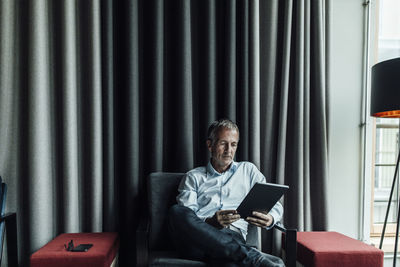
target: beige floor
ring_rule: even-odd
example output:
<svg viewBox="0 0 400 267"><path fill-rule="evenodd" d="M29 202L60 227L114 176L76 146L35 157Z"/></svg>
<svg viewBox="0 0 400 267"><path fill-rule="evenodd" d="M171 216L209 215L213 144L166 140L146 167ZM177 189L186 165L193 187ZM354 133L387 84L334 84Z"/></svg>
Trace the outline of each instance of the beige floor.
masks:
<svg viewBox="0 0 400 267"><path fill-rule="evenodd" d="M382 248L384 252L393 253L394 249L395 237L385 237L384 240ZM379 248L380 241L380 237L371 237L370 240L371 244L378 248ZM400 249L400 236L399 239L397 250L399 253Z"/></svg>

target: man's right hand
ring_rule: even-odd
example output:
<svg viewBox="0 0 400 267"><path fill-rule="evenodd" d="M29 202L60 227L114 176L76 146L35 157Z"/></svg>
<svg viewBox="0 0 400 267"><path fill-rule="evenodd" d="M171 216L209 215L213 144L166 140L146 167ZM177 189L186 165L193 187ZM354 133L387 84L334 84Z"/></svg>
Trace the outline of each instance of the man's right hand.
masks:
<svg viewBox="0 0 400 267"><path fill-rule="evenodd" d="M236 210L220 210L215 213L213 217L207 218L205 221L209 224L219 229L224 228L222 227L227 227L232 223L240 219L240 215L239 214L238 215Z"/></svg>

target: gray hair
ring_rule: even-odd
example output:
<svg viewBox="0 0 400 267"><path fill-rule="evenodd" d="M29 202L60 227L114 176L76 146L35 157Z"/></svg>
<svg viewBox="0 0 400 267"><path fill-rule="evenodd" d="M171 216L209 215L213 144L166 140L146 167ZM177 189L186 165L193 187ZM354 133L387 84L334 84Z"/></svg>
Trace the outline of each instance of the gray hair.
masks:
<svg viewBox="0 0 400 267"><path fill-rule="evenodd" d="M228 119L222 119L212 122L208 129L208 136L207 140L210 140L212 145L217 141L217 135L220 129L224 128L232 130L236 130L239 135L239 129L236 123Z"/></svg>

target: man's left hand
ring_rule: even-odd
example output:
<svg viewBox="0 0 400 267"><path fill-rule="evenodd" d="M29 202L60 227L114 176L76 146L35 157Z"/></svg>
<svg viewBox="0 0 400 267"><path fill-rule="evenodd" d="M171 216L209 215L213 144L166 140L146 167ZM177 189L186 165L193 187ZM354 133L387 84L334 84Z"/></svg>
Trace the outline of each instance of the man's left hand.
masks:
<svg viewBox="0 0 400 267"><path fill-rule="evenodd" d="M251 217L248 217L247 216L246 221L254 225L265 228L265 227L269 227L274 221L274 220L271 214L266 214L261 212L253 211Z"/></svg>

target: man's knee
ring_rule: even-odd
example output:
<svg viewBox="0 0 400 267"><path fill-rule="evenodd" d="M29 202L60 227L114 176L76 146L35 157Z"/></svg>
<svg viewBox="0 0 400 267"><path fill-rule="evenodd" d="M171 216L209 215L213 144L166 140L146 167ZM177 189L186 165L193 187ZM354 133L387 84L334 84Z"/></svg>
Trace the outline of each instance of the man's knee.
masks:
<svg viewBox="0 0 400 267"><path fill-rule="evenodd" d="M190 220L191 217L196 216L194 212L190 209L184 206L183 206L176 204L169 209L168 218L169 216L169 224L175 225L177 226L183 224L187 224Z"/></svg>
<svg viewBox="0 0 400 267"><path fill-rule="evenodd" d="M187 216L192 210L184 206L183 206L176 204L169 209L169 217L172 218L183 218Z"/></svg>
<svg viewBox="0 0 400 267"><path fill-rule="evenodd" d="M263 253L263 256L259 258L261 259L260 263L260 266L275 267L285 267L285 265L282 259L278 257L271 255Z"/></svg>
<svg viewBox="0 0 400 267"><path fill-rule="evenodd" d="M174 205L170 207L169 211L169 215L176 216L180 214L181 212L182 214L182 210L184 209L181 209L185 207L177 204L174 204Z"/></svg>

